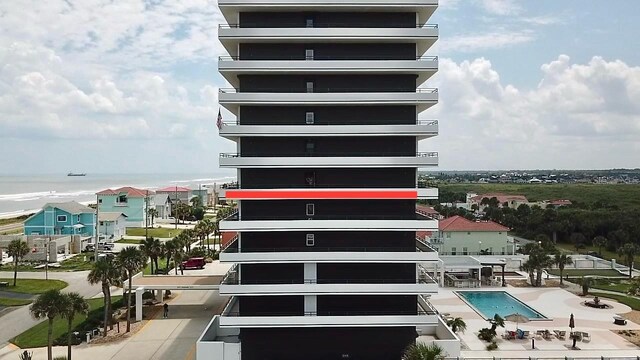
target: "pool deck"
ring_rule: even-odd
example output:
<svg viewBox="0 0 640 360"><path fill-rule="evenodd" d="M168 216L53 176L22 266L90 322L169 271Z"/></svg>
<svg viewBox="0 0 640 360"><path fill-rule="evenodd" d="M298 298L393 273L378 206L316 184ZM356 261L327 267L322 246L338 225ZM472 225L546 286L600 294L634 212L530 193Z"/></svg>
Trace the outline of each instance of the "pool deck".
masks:
<svg viewBox="0 0 640 360"><path fill-rule="evenodd" d="M504 288L485 289L487 291L506 291L548 318L548 320L539 320L519 324L519 328L533 333L537 330L547 329L552 332L557 329L569 332L568 326L570 314L574 314L576 327L576 331L589 332L592 341L576 343L579 350L571 350L571 341L567 335L567 340L535 340L536 349L531 350L531 340L504 340L500 336L506 329L515 330L516 324L512 322L505 322L505 329L498 328L498 350L486 351L486 343L477 338L478 329L489 327L489 323L471 308L453 292L460 289L441 288L438 294L432 296L430 301L440 313L448 313L454 317L462 317L468 326L466 332L459 335L463 343L462 357L507 357L511 358L544 357L590 357L637 356L640 352L639 348L610 330L640 330L640 325L629 321L626 326L613 325L613 316L631 311L628 306L606 299L601 300L614 307L610 309L593 309L581 305L584 299L560 288L525 288L508 287Z"/></svg>

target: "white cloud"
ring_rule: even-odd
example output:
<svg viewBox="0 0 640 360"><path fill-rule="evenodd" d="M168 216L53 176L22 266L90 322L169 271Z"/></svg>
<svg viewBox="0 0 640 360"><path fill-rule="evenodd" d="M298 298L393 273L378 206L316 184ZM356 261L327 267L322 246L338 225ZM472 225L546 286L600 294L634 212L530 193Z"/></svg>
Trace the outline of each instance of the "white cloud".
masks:
<svg viewBox="0 0 640 360"><path fill-rule="evenodd" d="M454 36L441 41L438 45L437 51L445 52L471 52L491 49L495 49L529 42L534 40L534 36L532 32L528 31L516 31L512 32L506 31L499 31L482 34L467 34Z"/></svg>
<svg viewBox="0 0 640 360"><path fill-rule="evenodd" d="M517 0L480 0L480 4L483 9L489 13L496 15L514 15L518 14L522 11L522 7L520 5Z"/></svg>
<svg viewBox="0 0 640 360"><path fill-rule="evenodd" d="M519 89L504 82L488 60L482 58L458 63L442 58L440 71L434 82L440 87L441 103L434 109L435 114L424 114L428 118L440 117L441 136L436 138L435 145L442 154L441 166L446 169L528 168L608 168L614 166L637 167L636 154L640 147L637 140L640 136L640 67L631 67L621 61L608 61L596 56L587 64L572 64L568 56L561 55L558 59L542 66L542 77L538 86L532 89ZM433 150L434 142L426 142L420 147Z"/></svg>

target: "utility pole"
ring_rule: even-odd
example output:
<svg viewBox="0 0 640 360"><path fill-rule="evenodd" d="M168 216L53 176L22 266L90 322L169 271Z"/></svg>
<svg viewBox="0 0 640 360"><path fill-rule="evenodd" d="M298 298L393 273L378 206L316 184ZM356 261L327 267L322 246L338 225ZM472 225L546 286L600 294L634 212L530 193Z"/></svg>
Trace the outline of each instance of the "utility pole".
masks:
<svg viewBox="0 0 640 360"><path fill-rule="evenodd" d="M49 253L49 249L51 241L51 235L50 237L49 235L47 244L45 246L45 279L48 280L48 271Z"/></svg>
<svg viewBox="0 0 640 360"><path fill-rule="evenodd" d="M177 191L177 187L176 185L174 193L175 197L175 208L174 212L175 222L175 228L177 231L178 219L178 198Z"/></svg>
<svg viewBox="0 0 640 360"><path fill-rule="evenodd" d="M149 196L149 192L147 188L146 192L145 203L145 241L148 237L148 220L149 216L148 214Z"/></svg>
<svg viewBox="0 0 640 360"><path fill-rule="evenodd" d="M94 261L97 262L98 260L98 252L99 232L99 196L100 195L96 194L96 208L95 229L95 233L94 254Z"/></svg>

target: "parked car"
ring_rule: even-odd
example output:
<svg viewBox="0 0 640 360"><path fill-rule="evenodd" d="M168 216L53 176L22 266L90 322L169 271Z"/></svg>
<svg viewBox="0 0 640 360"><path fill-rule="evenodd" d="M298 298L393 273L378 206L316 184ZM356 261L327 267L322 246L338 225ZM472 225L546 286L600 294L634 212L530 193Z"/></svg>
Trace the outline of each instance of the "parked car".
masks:
<svg viewBox="0 0 640 360"><path fill-rule="evenodd" d="M114 248L114 244L112 243L99 243L98 246L98 250L112 251ZM87 250L85 251L95 251L94 244L88 244L85 249Z"/></svg>
<svg viewBox="0 0 640 360"><path fill-rule="evenodd" d="M202 257L199 257L195 258L189 258L188 260L184 261L180 264L183 269L193 269L197 268L198 269L202 269L204 268L206 263L204 258Z"/></svg>

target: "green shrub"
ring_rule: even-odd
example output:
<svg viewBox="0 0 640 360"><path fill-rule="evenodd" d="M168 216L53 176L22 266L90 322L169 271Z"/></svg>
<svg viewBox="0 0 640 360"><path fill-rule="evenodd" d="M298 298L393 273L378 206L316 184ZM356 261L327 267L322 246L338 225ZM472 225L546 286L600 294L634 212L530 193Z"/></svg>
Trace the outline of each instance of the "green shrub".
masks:
<svg viewBox="0 0 640 360"><path fill-rule="evenodd" d="M486 350L491 351L496 350L498 347L497 343L494 341L491 342L491 343L486 346Z"/></svg>
<svg viewBox="0 0 640 360"><path fill-rule="evenodd" d="M496 335L495 331L489 328L481 328L479 332L478 337L482 340L489 342L492 342Z"/></svg>

